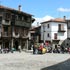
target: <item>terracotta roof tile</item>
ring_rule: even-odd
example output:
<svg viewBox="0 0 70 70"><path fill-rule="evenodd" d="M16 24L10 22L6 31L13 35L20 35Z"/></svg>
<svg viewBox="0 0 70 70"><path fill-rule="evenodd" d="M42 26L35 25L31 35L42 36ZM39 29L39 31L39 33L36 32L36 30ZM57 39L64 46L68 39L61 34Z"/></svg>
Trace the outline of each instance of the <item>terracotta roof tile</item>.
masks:
<svg viewBox="0 0 70 70"><path fill-rule="evenodd" d="M55 18L57 19L53 19L52 21L59 22L64 22L66 21L62 18Z"/></svg>
<svg viewBox="0 0 70 70"><path fill-rule="evenodd" d="M47 21L41 23L43 23L54 22L60 22L65 23L67 21L63 18L54 18L56 19L51 19Z"/></svg>

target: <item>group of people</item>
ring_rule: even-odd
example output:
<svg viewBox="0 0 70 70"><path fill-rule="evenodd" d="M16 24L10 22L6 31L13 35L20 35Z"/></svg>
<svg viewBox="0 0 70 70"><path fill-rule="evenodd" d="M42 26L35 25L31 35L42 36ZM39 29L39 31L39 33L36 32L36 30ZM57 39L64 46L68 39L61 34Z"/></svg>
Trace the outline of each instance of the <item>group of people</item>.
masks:
<svg viewBox="0 0 70 70"><path fill-rule="evenodd" d="M70 47L65 47L61 46L61 49L62 53L70 53Z"/></svg>
<svg viewBox="0 0 70 70"><path fill-rule="evenodd" d="M56 46L55 46L53 49L51 45L47 46L46 44L42 43L38 44L40 43L34 43L33 48L33 54L42 54L47 52L48 53L53 53L51 52L56 53L70 53L70 47L66 48L59 46L60 47Z"/></svg>
<svg viewBox="0 0 70 70"><path fill-rule="evenodd" d="M40 43L34 43L33 48L33 54L42 54L42 53L44 47L43 43L39 44Z"/></svg>
<svg viewBox="0 0 70 70"><path fill-rule="evenodd" d="M9 52L13 53L13 52L17 50L13 47L9 48L8 47L2 48L1 49L1 44L0 46L0 53L9 53ZM21 46L19 44L18 49L17 51L21 52Z"/></svg>

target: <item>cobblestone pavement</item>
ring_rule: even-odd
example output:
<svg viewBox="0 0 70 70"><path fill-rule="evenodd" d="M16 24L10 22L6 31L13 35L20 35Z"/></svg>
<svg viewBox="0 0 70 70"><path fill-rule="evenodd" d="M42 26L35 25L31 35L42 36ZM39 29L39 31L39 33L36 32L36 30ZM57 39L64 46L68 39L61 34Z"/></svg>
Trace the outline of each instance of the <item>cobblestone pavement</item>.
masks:
<svg viewBox="0 0 70 70"><path fill-rule="evenodd" d="M40 55L39 54L37 55L33 55L32 53L20 52L22 53L16 52L15 53L1 54L0 55L0 70L54 70L52 69L47 68L49 69L46 68L49 67L59 63L63 62L68 59L70 58L70 54L58 54L48 53Z"/></svg>

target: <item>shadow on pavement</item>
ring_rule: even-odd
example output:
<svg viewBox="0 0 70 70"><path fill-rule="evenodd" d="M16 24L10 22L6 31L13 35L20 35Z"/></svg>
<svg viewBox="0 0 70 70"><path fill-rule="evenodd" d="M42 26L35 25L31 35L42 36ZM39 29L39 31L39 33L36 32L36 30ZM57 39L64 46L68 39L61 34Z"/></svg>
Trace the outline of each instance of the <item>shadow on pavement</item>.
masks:
<svg viewBox="0 0 70 70"><path fill-rule="evenodd" d="M52 66L47 67L40 69L43 70L70 70L70 59L69 59L65 61Z"/></svg>

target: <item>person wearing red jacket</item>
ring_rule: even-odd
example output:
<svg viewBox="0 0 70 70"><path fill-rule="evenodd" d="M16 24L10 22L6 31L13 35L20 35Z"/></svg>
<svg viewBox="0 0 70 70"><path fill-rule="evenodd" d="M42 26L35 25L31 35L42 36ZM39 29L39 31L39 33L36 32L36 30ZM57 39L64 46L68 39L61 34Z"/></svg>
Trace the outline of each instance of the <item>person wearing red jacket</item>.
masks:
<svg viewBox="0 0 70 70"><path fill-rule="evenodd" d="M38 51L41 55L42 54L42 50L44 46L43 43L41 43L38 49Z"/></svg>

